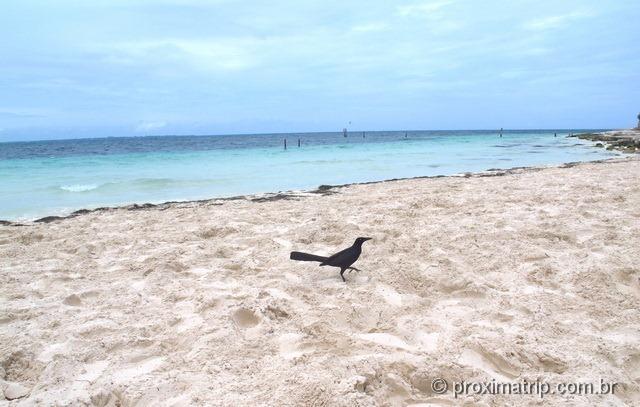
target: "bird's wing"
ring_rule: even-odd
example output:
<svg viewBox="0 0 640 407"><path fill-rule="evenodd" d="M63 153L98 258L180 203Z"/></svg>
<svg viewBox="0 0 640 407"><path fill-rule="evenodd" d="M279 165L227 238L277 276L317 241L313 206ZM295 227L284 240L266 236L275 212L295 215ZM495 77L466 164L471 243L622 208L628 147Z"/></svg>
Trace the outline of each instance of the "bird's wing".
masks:
<svg viewBox="0 0 640 407"><path fill-rule="evenodd" d="M339 267L352 265L350 264L355 261L351 259L353 258L353 254L352 247L343 250L329 257L324 261L319 266L327 265ZM349 261L351 261L351 263L347 264Z"/></svg>

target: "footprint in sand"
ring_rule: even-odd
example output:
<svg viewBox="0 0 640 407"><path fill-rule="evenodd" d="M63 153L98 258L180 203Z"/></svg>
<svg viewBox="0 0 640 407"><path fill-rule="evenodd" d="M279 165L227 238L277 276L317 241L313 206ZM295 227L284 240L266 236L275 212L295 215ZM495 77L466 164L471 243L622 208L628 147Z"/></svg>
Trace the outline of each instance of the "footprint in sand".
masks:
<svg viewBox="0 0 640 407"><path fill-rule="evenodd" d="M251 328L259 324L260 318L252 311L246 308L241 308L232 313L232 318L234 322L238 327L246 329Z"/></svg>
<svg viewBox="0 0 640 407"><path fill-rule="evenodd" d="M640 381L640 353L636 353L629 356L627 361L623 365L625 369L629 372L630 377L635 381Z"/></svg>
<svg viewBox="0 0 640 407"><path fill-rule="evenodd" d="M20 399L27 396L31 392L28 388L19 383L5 382L7 383L3 386L4 388L3 393L4 397L8 400L15 400Z"/></svg>
<svg viewBox="0 0 640 407"><path fill-rule="evenodd" d="M151 357L143 361L139 360L136 362L131 364L132 366L128 368L123 369L114 374L114 381L118 383L128 383L133 379L139 376L146 375L154 371L160 367L164 362L164 357Z"/></svg>
<svg viewBox="0 0 640 407"><path fill-rule="evenodd" d="M282 335L278 339L278 344L280 355L285 359L290 360L308 353L312 352L316 349L312 345L308 344L300 343L300 341L303 337L303 335L298 333L287 333Z"/></svg>
<svg viewBox="0 0 640 407"><path fill-rule="evenodd" d="M81 306L82 302L79 296L75 294L74 294L67 296L63 301L64 304L72 306Z"/></svg>
<svg viewBox="0 0 640 407"><path fill-rule="evenodd" d="M539 354L537 356L539 364L542 369L547 372L552 372L558 374L562 374L568 369L568 365L562 360L555 356L551 355L547 353Z"/></svg>
<svg viewBox="0 0 640 407"><path fill-rule="evenodd" d="M470 348L465 349L460 358L460 362L466 365L476 368L485 372L497 380L510 380L520 376L520 369L519 369L501 356L495 353L489 352L479 347L474 346Z"/></svg>

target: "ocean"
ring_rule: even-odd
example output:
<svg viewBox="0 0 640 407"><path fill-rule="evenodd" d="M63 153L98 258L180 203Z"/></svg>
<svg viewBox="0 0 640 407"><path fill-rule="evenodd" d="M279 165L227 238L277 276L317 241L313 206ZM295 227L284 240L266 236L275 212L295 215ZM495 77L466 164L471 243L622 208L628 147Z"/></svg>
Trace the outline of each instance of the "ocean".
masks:
<svg viewBox="0 0 640 407"><path fill-rule="evenodd" d="M79 209L139 203L155 203L223 197L257 193L312 189L324 184L341 184L420 176L450 175L465 172L476 172L494 168L549 165L578 161L591 161L615 156L620 153L592 147L594 143L567 137L568 130L504 131L501 139L496 131L401 131L349 132L346 138L341 132L211 136L153 136L0 143L0 220L30 220L49 215L64 215ZM282 148L287 139L287 149ZM593 130L571 130L577 132Z"/></svg>

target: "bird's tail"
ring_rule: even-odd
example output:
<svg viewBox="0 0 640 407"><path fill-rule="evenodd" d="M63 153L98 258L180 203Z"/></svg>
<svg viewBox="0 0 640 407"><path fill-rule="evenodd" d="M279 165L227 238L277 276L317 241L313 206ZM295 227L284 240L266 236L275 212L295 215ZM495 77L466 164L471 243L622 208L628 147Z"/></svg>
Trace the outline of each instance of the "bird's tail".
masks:
<svg viewBox="0 0 640 407"><path fill-rule="evenodd" d="M301 252L293 251L290 255L290 259L292 260L303 261L310 261L323 262L328 259L327 258L327 257L320 256Z"/></svg>

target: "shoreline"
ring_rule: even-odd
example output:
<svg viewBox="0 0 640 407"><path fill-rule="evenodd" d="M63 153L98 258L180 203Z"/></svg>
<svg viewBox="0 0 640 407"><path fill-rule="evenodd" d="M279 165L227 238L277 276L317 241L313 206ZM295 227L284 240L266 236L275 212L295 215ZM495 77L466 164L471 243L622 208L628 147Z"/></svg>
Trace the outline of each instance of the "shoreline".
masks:
<svg viewBox="0 0 640 407"><path fill-rule="evenodd" d="M331 185L319 185L316 189L306 190L295 190L250 194L225 197L217 197L194 200L174 201L169 201L158 203L134 203L121 205L107 206L90 209L82 208L65 215L50 215L27 221L14 221L0 219L0 226L21 227L67 220L88 214L111 212L121 210L132 211L150 209L164 210L183 205L221 205L225 202L246 200L257 203L300 198L316 195L329 195L339 193L334 190L360 185L367 185L409 180L420 180L446 178L469 178L492 177L544 170L554 168L566 168L593 163L598 164L639 160L633 156L624 156L590 161L581 161L539 166L500 168L492 168L478 172L467 172L448 175L421 176L401 178L392 178L383 180ZM572 136L584 139L597 140L581 136L596 136L601 133L585 133Z"/></svg>

